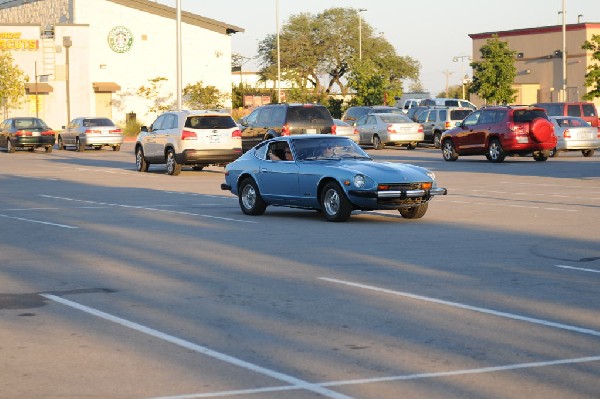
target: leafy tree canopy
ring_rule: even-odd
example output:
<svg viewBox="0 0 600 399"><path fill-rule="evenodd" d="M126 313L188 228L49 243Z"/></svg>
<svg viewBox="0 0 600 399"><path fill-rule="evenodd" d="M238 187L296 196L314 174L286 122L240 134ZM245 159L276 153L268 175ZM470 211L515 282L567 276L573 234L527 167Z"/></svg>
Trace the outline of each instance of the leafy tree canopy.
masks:
<svg viewBox="0 0 600 399"><path fill-rule="evenodd" d="M516 68L514 64L515 51L510 50L507 43L499 40L496 34L493 37L487 40L486 44L482 46L480 50L482 60L470 64L473 69L473 79L468 92L475 93L489 103L496 104L506 104L514 101L516 91L512 88L512 84L516 76Z"/></svg>
<svg viewBox="0 0 600 399"><path fill-rule="evenodd" d="M24 84L30 80L19 67L14 64L14 60L12 54L7 51L0 51L0 104L3 108L5 115L8 109L18 108L24 95Z"/></svg>
<svg viewBox="0 0 600 399"><path fill-rule="evenodd" d="M595 98L600 97L600 35L592 35L591 41L586 41L582 47L582 49L592 51L592 59L596 61L597 63L588 66L588 72L585 76L585 86L591 89L583 97L584 100L592 100Z"/></svg>
<svg viewBox="0 0 600 399"><path fill-rule="evenodd" d="M204 86L202 80L194 84L188 84L183 89L183 93L186 105L191 109L205 109L224 108L224 102L230 95L222 92L212 85Z"/></svg>

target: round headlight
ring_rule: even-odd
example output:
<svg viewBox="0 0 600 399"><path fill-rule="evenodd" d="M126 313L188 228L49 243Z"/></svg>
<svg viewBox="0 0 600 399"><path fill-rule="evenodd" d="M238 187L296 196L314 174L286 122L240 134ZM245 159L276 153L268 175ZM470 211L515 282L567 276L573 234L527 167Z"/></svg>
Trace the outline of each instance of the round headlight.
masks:
<svg viewBox="0 0 600 399"><path fill-rule="evenodd" d="M358 188L362 188L365 184L365 180L364 176L360 175L356 175L354 178L354 185Z"/></svg>

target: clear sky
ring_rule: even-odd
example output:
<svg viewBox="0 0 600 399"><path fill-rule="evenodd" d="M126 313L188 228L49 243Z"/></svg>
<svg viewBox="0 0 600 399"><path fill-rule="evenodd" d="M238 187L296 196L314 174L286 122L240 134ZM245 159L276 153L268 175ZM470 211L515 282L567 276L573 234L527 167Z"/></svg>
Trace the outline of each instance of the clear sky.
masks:
<svg viewBox="0 0 600 399"><path fill-rule="evenodd" d="M181 10L190 12L243 28L245 32L232 35L233 51L247 57L256 57L258 44L267 35L276 32L276 5L278 1L280 26L286 23L289 16L303 12L317 13L332 7L362 8L368 10L361 13L365 21L378 33L382 34L395 48L398 55L411 57L421 62L420 79L425 89L435 95L444 90L446 85L446 71L450 72L448 82L450 86L460 84L462 71L470 73L468 60L453 62L454 56L471 55L473 43L467 34L499 31L562 24L561 14L563 0L506 0L502 1L472 0L279 0L181 0ZM600 23L600 0L565 0L567 23L576 23L581 13L580 21ZM172 7L176 6L176 0L158 0L158 2ZM259 69L256 64L249 63L244 65L244 70Z"/></svg>

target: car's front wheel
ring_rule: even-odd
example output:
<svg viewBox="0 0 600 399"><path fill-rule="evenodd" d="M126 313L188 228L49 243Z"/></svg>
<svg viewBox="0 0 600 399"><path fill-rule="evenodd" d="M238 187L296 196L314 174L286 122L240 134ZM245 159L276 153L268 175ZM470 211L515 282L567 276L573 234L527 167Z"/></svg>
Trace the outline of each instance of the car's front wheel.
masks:
<svg viewBox="0 0 600 399"><path fill-rule="evenodd" d="M372 141L374 150L380 150L384 148L384 145L379 137L380 136L374 135Z"/></svg>
<svg viewBox="0 0 600 399"><path fill-rule="evenodd" d="M493 139L488 146L487 153L487 159L494 163L498 163L503 162L506 156L502 146L499 140Z"/></svg>
<svg viewBox="0 0 600 399"><path fill-rule="evenodd" d="M595 151L594 149L590 149L586 150L582 150L582 153L584 157L592 157L594 155Z"/></svg>
<svg viewBox="0 0 600 399"><path fill-rule="evenodd" d="M63 140L61 136L58 136L57 142L57 146L58 150L65 150L65 146Z"/></svg>
<svg viewBox="0 0 600 399"><path fill-rule="evenodd" d="M346 196L342 188L336 182L330 182L325 185L321 193L320 199L321 201L321 207L327 220L333 222L342 222L347 220L350 216L353 209L352 205Z"/></svg>
<svg viewBox="0 0 600 399"><path fill-rule="evenodd" d="M455 149L454 145L451 139L447 138L442 144L442 151L443 157L445 161L456 161L458 158L458 154Z"/></svg>
<svg viewBox="0 0 600 399"><path fill-rule="evenodd" d="M397 209L403 218L411 219L415 219L422 218L425 214L428 208L428 203L425 203L414 207Z"/></svg>
<svg viewBox="0 0 600 399"><path fill-rule="evenodd" d="M121 147L121 145L116 145L112 147L113 151L120 151Z"/></svg>
<svg viewBox="0 0 600 399"><path fill-rule="evenodd" d="M254 216L261 215L265 212L267 205L262 198L259 190L254 180L250 178L245 178L240 184L238 194L239 192L239 202L241 210L245 214Z"/></svg>
<svg viewBox="0 0 600 399"><path fill-rule="evenodd" d="M141 146L139 146L136 150L136 170L140 172L147 172L149 167L149 165L145 159L143 150Z"/></svg>
<svg viewBox="0 0 600 399"><path fill-rule="evenodd" d="M434 134L433 143L435 148L438 149L441 147L441 133L437 132Z"/></svg>
<svg viewBox="0 0 600 399"><path fill-rule="evenodd" d="M182 166L181 164L177 163L174 150L171 148L167 150L166 157L166 162L167 174L170 175L175 176L180 174Z"/></svg>
<svg viewBox="0 0 600 399"><path fill-rule="evenodd" d="M550 152L548 151L538 151L540 152L535 152L533 155L534 160L539 162L543 162L547 160L550 156Z"/></svg>
<svg viewBox="0 0 600 399"><path fill-rule="evenodd" d="M51 146L46 146L45 148L45 152L47 153L51 153L53 149L53 147Z"/></svg>

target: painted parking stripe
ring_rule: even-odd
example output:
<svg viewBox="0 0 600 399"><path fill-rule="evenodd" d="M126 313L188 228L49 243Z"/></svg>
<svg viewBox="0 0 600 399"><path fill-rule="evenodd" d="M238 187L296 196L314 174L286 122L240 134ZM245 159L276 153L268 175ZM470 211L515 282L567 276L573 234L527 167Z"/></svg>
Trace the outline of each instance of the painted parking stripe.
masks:
<svg viewBox="0 0 600 399"><path fill-rule="evenodd" d="M10 219L14 219L27 222L53 226L63 228L73 229L77 229L79 227L67 225L48 222L37 220L23 218L5 215L0 214L0 217L8 218Z"/></svg>
<svg viewBox="0 0 600 399"><path fill-rule="evenodd" d="M86 313L134 330L176 345L195 352L200 353L219 360L248 370L263 375L288 383L296 389L306 390L320 394L328 398L339 399L351 399L353 398L306 381L260 366L245 361L240 359L176 337L166 334L154 329L145 326L107 313L52 294L39 294L43 297L69 307L82 311Z"/></svg>
<svg viewBox="0 0 600 399"><path fill-rule="evenodd" d="M518 208L535 209L555 211L570 212L576 212L579 210L573 209L569 209L549 207L530 206L522 205L511 204L497 203L492 203L480 202L468 201L448 200L440 199L440 202L456 203L463 204L472 205L495 206L500 206Z"/></svg>
<svg viewBox="0 0 600 399"><path fill-rule="evenodd" d="M256 221L245 220L214 216L215 215L200 214L188 212L159 209L155 207L139 206L129 205L114 203L107 203L63 197L47 195L43 194L38 194L41 196L47 198L58 199L68 201L79 202L91 204L100 205L119 207L152 211L159 212L163 212L176 214L188 216L196 216L206 218L228 221L254 224L259 222Z"/></svg>
<svg viewBox="0 0 600 399"><path fill-rule="evenodd" d="M429 297L377 287L359 283L324 277L319 277L320 280L353 287L395 295L428 302L459 308L510 319L522 321L565 330L600 337L600 331L565 324L523 316L511 313L473 306L456 302L447 301Z"/></svg>
<svg viewBox="0 0 600 399"><path fill-rule="evenodd" d="M556 265L556 267L567 269L571 269L581 271L583 271L595 273L600 273L600 270L584 268L575 267L571 266L563 265Z"/></svg>

